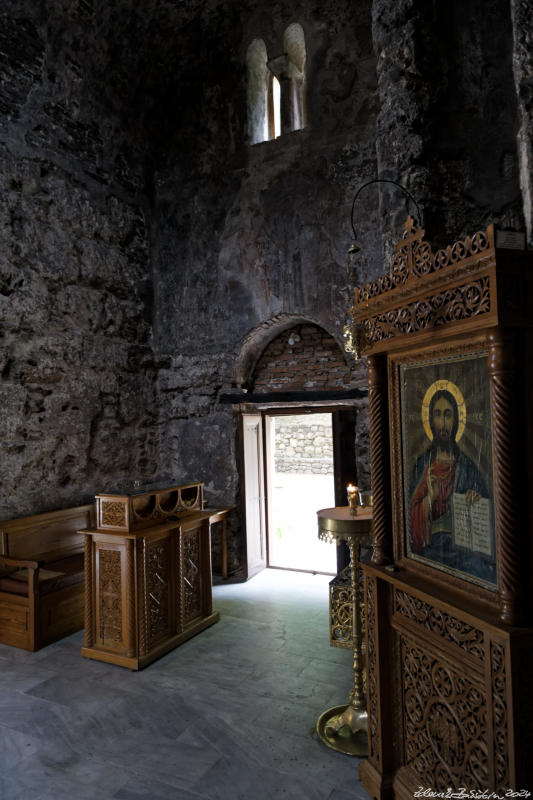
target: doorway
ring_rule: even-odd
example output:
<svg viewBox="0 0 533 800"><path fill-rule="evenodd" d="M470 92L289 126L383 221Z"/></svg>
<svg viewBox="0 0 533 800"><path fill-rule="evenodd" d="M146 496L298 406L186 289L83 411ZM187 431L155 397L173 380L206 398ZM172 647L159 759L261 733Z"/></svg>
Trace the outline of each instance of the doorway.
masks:
<svg viewBox="0 0 533 800"><path fill-rule="evenodd" d="M318 541L317 511L322 508L346 505L346 487L348 483L357 483L355 456L355 443L357 410L352 406L335 407L305 406L291 406L241 414L242 472L242 498L246 524L246 566L248 578L267 567L336 574L349 563L349 554L345 542L338 547ZM290 417L300 430L302 446L292 448L290 431L286 429ZM276 445L276 427L280 442Z"/></svg>
<svg viewBox="0 0 533 800"><path fill-rule="evenodd" d="M268 520L268 566L273 567L335 575L337 569L336 547L318 539L316 510L335 506L334 456L332 412L277 415L270 412L265 419L266 449L266 477Z"/></svg>

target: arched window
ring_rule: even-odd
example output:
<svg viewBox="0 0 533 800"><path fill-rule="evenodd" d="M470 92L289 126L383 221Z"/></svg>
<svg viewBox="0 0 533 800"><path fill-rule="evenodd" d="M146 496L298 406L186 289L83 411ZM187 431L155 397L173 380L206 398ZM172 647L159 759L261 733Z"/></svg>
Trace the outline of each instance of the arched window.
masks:
<svg viewBox="0 0 533 800"><path fill-rule="evenodd" d="M248 118L250 142L254 144L278 137L281 134L301 129L306 125L305 78L306 56L305 40L302 26L295 22L286 28L283 39L284 53L269 60L264 40L255 38L248 47L247 54L248 85L247 90Z"/></svg>
<svg viewBox="0 0 533 800"><path fill-rule="evenodd" d="M272 138L276 138L280 135L281 131L280 104L281 102L281 88L278 79L272 74L272 100L273 134Z"/></svg>
<svg viewBox="0 0 533 800"><path fill-rule="evenodd" d="M305 86L306 82L305 70L306 66L306 52L304 32L302 26L298 23L293 23L285 30L283 42L284 52L286 54L289 79L291 117L291 130L299 130L306 126L306 118Z"/></svg>
<svg viewBox="0 0 533 800"><path fill-rule="evenodd" d="M263 39L254 39L248 47L247 54L248 83L247 88L248 119L250 140L252 144L264 141L271 138L269 116L270 75L267 65L267 51Z"/></svg>

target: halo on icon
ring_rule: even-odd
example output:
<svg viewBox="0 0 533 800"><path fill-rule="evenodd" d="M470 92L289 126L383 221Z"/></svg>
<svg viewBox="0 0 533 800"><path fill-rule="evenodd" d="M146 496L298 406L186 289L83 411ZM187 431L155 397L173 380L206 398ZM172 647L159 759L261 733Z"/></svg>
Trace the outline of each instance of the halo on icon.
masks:
<svg viewBox="0 0 533 800"><path fill-rule="evenodd" d="M462 393L456 384L448 380L442 379L433 382L427 390L422 401L421 414L422 421L425 432L431 442L433 439L433 434L430 423L429 414L430 403L434 395L437 391L446 390L453 396L457 404L458 410L458 428L456 438L456 443L460 440L464 432L467 414L465 401Z"/></svg>

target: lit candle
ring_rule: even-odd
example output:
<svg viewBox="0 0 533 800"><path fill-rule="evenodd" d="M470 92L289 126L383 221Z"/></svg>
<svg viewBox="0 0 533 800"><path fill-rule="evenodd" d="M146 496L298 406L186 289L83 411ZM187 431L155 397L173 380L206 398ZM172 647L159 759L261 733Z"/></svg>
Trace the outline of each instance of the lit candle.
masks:
<svg viewBox="0 0 533 800"><path fill-rule="evenodd" d="M353 516L357 515L358 493L358 487L348 483L347 489L347 493L348 501L350 509L350 514Z"/></svg>

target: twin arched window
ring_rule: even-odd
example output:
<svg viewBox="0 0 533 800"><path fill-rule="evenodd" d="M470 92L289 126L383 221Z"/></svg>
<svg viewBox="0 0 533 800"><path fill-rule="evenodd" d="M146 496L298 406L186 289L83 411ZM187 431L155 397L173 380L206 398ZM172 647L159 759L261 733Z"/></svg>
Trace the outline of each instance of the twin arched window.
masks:
<svg viewBox="0 0 533 800"><path fill-rule="evenodd" d="M258 38L254 39L248 48L247 55L248 83L247 94L249 131L252 144L275 138L281 134L303 128L306 123L305 92L305 77L306 53L304 33L300 24L294 23L287 27L283 36L283 54L269 59L264 41Z"/></svg>

